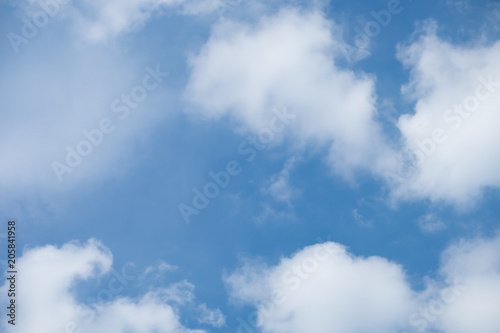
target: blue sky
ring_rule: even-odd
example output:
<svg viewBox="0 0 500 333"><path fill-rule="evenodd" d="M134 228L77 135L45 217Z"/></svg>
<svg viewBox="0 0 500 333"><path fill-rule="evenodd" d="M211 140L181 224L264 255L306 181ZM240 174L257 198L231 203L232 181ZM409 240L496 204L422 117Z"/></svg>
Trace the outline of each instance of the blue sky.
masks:
<svg viewBox="0 0 500 333"><path fill-rule="evenodd" d="M17 326L1 321L2 332L272 332L357 332L498 332L500 269L499 199L500 167L499 107L500 103L500 3L490 0L393 1L127 0L93 1L22 0L18 2L0 1L0 96L2 103L0 130L0 214L3 221L15 219L18 224L19 290ZM6 304L6 284L1 287L2 304Z"/></svg>

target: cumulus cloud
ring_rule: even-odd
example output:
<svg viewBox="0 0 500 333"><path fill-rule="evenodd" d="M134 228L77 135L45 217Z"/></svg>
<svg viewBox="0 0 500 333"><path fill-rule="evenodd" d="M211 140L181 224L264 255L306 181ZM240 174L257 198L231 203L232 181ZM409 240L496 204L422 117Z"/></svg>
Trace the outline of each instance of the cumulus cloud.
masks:
<svg viewBox="0 0 500 333"><path fill-rule="evenodd" d="M498 128L500 120L500 71L497 60L500 56L500 41L487 45L469 45L459 46L443 40L436 36L436 24L430 21L425 23L425 32L415 42L400 46L398 54L400 59L406 67L410 69L410 81L402 90L405 95L416 102L414 113L401 116L397 124L404 141L405 149L409 152L410 170L402 179L394 192L398 198L429 198L434 201L444 200L463 206L471 205L481 194L484 189L500 187L500 138Z"/></svg>
<svg viewBox="0 0 500 333"><path fill-rule="evenodd" d="M257 306L258 315L257 323L265 332L286 332L290 333L309 332L371 332L375 331L396 332L404 326L413 308L413 293L409 287L401 266L379 257L362 258L353 256L341 245L334 243L325 243L307 247L289 258L283 258L276 267L248 264L227 278L227 283L234 298ZM240 325L252 326L251 320Z"/></svg>
<svg viewBox="0 0 500 333"><path fill-rule="evenodd" d="M443 314L438 322L438 326L446 332L462 332L466 333L479 332L491 333L500 331L500 323L498 319L500 315L500 235L492 239L486 240L463 241L450 247L444 254L444 264L441 271L446 279L458 279L465 288L464 292L456 301L449 305L448 309Z"/></svg>
<svg viewBox="0 0 500 333"><path fill-rule="evenodd" d="M129 297L117 297L105 302L101 300L88 303L77 300L76 287L84 281L101 278L110 272L112 263L112 253L96 240L91 240L84 244L74 242L66 244L59 248L52 246L37 247L26 251L18 260L19 280L16 285L22 286L22 292L17 294L18 316L15 329L2 320L3 331L8 332L18 331L47 333L60 332L102 332L119 333L124 332L151 333L204 333L204 330L186 328L181 324L178 311L173 300L187 297L191 302L193 286L186 282L170 288L155 289L144 295L133 298ZM202 304L199 311L203 314L204 322L219 327L225 320L219 310L213 310ZM113 292L120 283L120 278L114 277L110 282L108 287ZM4 283L0 289L5 295L9 285Z"/></svg>
<svg viewBox="0 0 500 333"><path fill-rule="evenodd" d="M186 96L198 114L215 118L229 116L256 133L263 128L276 105L285 105L298 117L287 129L297 143L304 144L313 142L330 150L328 161L336 172L350 178L356 170L370 170L375 176L390 175L392 197L399 199L426 199L449 202L463 207L472 205L486 188L498 188L500 181L498 170L500 166L499 143L497 125L500 115L497 111L500 104L500 74L496 61L500 53L500 43L458 46L437 38L435 22L426 22L423 35L414 42L399 46L398 57L411 72L410 82L402 88L403 97L416 101L414 113L402 115L396 123L403 139L399 157L389 146L381 133L380 125L376 120L376 96L374 92L375 78L337 66L336 60L346 46L341 37L341 29L317 13L286 9L273 16L266 16L253 25L224 21L214 29L208 42L191 61L192 72L186 91Z"/></svg>
<svg viewBox="0 0 500 333"><path fill-rule="evenodd" d="M449 333L498 332L500 328L498 319L500 306L499 288L500 278L500 236L490 239L479 239L456 242L443 252L440 268L436 278L425 278L426 288L420 291L412 290L402 266L380 257L358 257L351 254L341 245L330 242L306 247L288 258L283 258L276 266L269 266L261 262L249 262L225 279L233 300L253 305L257 310L240 319L240 332L250 332L257 327L268 333L342 332L346 333L391 332L430 332Z"/></svg>
<svg viewBox="0 0 500 333"><path fill-rule="evenodd" d="M426 294L426 301L419 311L411 316L410 322L418 332L425 332L434 330L445 333L461 332L465 333L482 332L491 333L500 331L500 323L498 319L500 312L500 234L488 239L462 240L453 244L443 252L439 272L439 279L433 282Z"/></svg>
<svg viewBox="0 0 500 333"><path fill-rule="evenodd" d="M299 144L318 143L327 145L330 152L329 161L336 171L347 176L356 168L375 170L384 169L391 161L389 152L380 133L380 129L374 119L376 115L374 85L374 79L367 75L340 68L334 61L343 55L342 51L346 46L342 39L340 28L316 12L302 12L292 9L284 9L275 15L263 17L254 25L228 21L222 22L214 29L210 38L201 51L191 59L192 72L186 91L186 97L193 105L198 114L216 118L229 115L252 131L258 132L268 123L275 106L285 105L297 118L287 128Z"/></svg>

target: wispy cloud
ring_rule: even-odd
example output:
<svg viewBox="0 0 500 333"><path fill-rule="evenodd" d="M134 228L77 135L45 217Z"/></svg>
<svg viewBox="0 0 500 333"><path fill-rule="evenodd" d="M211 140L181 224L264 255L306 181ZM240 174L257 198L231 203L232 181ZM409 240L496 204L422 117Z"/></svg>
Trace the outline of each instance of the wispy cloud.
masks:
<svg viewBox="0 0 500 333"><path fill-rule="evenodd" d="M298 162L296 158L292 157L286 161L284 166L282 170L277 174L271 176L268 181L264 189L264 192L269 193L276 201L285 203L292 206L292 201L290 201L300 194L300 191L294 187L290 182L290 174L295 167Z"/></svg>
<svg viewBox="0 0 500 333"><path fill-rule="evenodd" d="M417 223L422 232L427 233L435 233L444 230L447 226L437 215L433 213L429 213L421 217L417 220Z"/></svg>

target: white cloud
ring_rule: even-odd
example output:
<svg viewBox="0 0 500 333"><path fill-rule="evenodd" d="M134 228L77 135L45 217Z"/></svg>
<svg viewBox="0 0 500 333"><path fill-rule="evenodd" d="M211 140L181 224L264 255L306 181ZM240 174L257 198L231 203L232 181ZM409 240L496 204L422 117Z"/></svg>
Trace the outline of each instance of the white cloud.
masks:
<svg viewBox="0 0 500 333"><path fill-rule="evenodd" d="M338 173L350 176L355 168L383 169L390 163L389 152L381 136L379 127L374 120L376 113L375 105L374 78L339 68L335 63L335 59L343 57L342 48L346 46L341 37L340 28L316 12L304 13L291 9L286 9L273 16L266 16L254 25L241 24L233 21L224 21L214 29L209 40L191 62L192 72L185 96L203 116L211 117L232 116L253 131L259 131L267 124L274 108L279 105L284 105L297 117L287 128L299 144L316 143L327 144L331 153L328 160Z"/></svg>
<svg viewBox="0 0 500 333"><path fill-rule="evenodd" d="M241 317L239 329L243 332L253 330L257 327L269 333L341 332L345 333L394 332L428 332L453 333L498 332L500 328L498 319L500 306L500 235L492 239L479 239L459 242L452 245L443 253L437 279L425 278L427 289L417 292L412 289L401 266L380 257L357 257L347 252L345 248L335 243L325 243L307 247L288 258L283 258L276 266L268 266L260 262L249 262L225 279L232 296L235 300L253 305L257 311Z"/></svg>
<svg viewBox="0 0 500 333"><path fill-rule="evenodd" d="M440 271L441 288L435 291L432 300L428 302L424 312L413 318L415 324L420 330L432 328L444 333L474 333L478 332L491 333L500 331L500 323L498 319L500 315L500 234L490 239L463 240L452 245L443 253Z"/></svg>
<svg viewBox="0 0 500 333"><path fill-rule="evenodd" d="M460 331L466 333L480 332L491 333L500 331L500 323L498 319L500 315L500 238L498 237L492 241L470 242L451 248L447 254L450 256L443 270L447 277L457 276L467 288L463 295L455 302L449 308L443 315L438 325L446 332L453 332Z"/></svg>
<svg viewBox="0 0 500 333"><path fill-rule="evenodd" d="M403 93L416 101L415 113L401 116L398 123L407 150L412 151L415 158L411 171L393 193L400 198L429 198L434 201L444 200L463 206L470 206L485 188L498 188L500 184L500 135L497 127L500 122L500 70L498 66L500 55L500 43L458 46L442 40L436 36L436 25L433 21L425 23L425 33L416 42L400 47L399 58L411 71L410 81L403 89Z"/></svg>
<svg viewBox="0 0 500 333"><path fill-rule="evenodd" d="M277 266L271 267L248 264L227 278L228 285L236 299L256 305L258 313L258 326L269 333L341 332L345 333L358 332L396 332L405 325L413 307L413 294L406 281L406 277L400 266L379 257L360 258L348 253L344 247L335 243L324 243L308 247L295 254L290 258L283 258Z"/></svg>
<svg viewBox="0 0 500 333"><path fill-rule="evenodd" d="M120 333L124 332L151 333L201 333L206 331L188 329L181 324L178 309L172 305L173 299L192 298L192 285L186 282L171 288L155 289L144 295L135 298L117 297L108 301L95 301L90 304L79 301L76 296L76 287L84 281L103 277L111 270L112 258L110 251L97 241L91 240L84 244L68 243L61 247L47 246L27 250L18 260L18 277L17 286L23 290L16 295L18 320L14 329L3 320L1 324L5 332L23 331L22 332L58 333L79 331L83 333L98 332ZM203 316L211 320L205 320L204 323L220 325L223 317L219 310L212 310L201 304ZM0 289L4 295L8 287L5 283ZM109 288L115 288L117 283L109 283Z"/></svg>

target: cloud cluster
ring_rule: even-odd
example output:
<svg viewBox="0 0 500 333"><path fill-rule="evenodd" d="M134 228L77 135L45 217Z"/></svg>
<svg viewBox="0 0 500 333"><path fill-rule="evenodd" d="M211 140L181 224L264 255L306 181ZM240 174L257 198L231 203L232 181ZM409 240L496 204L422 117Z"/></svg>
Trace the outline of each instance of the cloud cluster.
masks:
<svg viewBox="0 0 500 333"><path fill-rule="evenodd" d="M402 115L396 125L401 135L400 151L391 148L381 133L381 125L376 119L376 96L374 92L375 81L373 77L337 66L336 60L346 46L342 39L341 29L316 12L302 12L287 8L275 15L264 17L253 25L225 21L214 28L211 37L201 50L191 61L192 72L185 95L201 115L216 118L229 115L251 130L258 131L265 123L274 105L286 105L300 120L288 129L297 143L304 144L311 142L328 147L330 164L337 173L350 177L357 170L370 170L375 176L391 176L391 191L394 198L443 200L458 205L472 205L485 188L498 188L500 181L498 170L500 163L498 130L500 98L500 73L496 61L500 54L500 43L458 46L439 39L436 34L436 24L431 21L424 23L425 32L417 41L399 46L398 57L411 73L410 82L402 88L403 97L415 101L415 113Z"/></svg>
<svg viewBox="0 0 500 333"><path fill-rule="evenodd" d="M272 333L329 332L333 330L347 333L390 332L493 333L500 330L498 319L500 304L500 235L487 239L462 240L451 245L442 254L440 268L435 278L426 278L426 289L418 291L413 290L402 266L381 257L360 257L348 252L344 246L331 241L307 247L271 266L255 261L250 261L225 278L232 299L255 306L256 311L239 320L238 332L251 332L257 328ZM196 313L199 323L217 327L226 325L222 312L194 302L193 285L184 281L134 297L114 297L105 301L92 299L82 302L77 296L78 286L86 281L107 276L111 271L112 255L99 241L90 240L84 244L73 242L60 247L47 246L29 249L19 258L18 269L23 272L17 284L24 290L16 298L19 315L16 327L24 332L105 332L169 333L206 332L199 329L190 329L181 324L178 307L187 306ZM114 289L122 280L129 280L129 276L115 272L107 287ZM11 328L3 321L3 331L10 332ZM6 282L0 289L5 294L8 286Z"/></svg>
<svg viewBox="0 0 500 333"><path fill-rule="evenodd" d="M276 105L285 105L299 120L287 128L297 146L302 147L313 144L328 151L328 162L334 171L348 179L353 179L358 171L369 171L377 177L390 176L392 197L399 199L421 199L442 200L462 206L473 204L485 189L500 187L500 176L496 171L500 165L499 140L496 128L500 116L497 110L500 104L500 74L496 61L500 53L500 43L458 46L437 37L435 23L431 21L424 23L424 33L411 43L399 45L398 58L410 71L410 82L402 88L403 96L415 102L414 113L402 115L396 125L401 135L400 152L395 151L384 136L377 118L377 97L375 93L375 77L340 66L337 60L344 57L343 50L350 48L342 39L342 29L317 11L286 8L272 15L264 15L251 23L243 23L233 20L222 20L214 27L209 39L198 53L190 59L191 71L185 93L186 100L195 107L196 113L208 117L230 116L251 131L257 132L266 125ZM10 126L0 150L20 167L11 172L17 180L28 181L44 179L39 173L48 162L48 156L54 156L57 142L71 142L82 129L72 127L75 123L85 124L94 112L81 112L73 106L77 102L88 110L102 109L102 93L76 82L71 88L82 96L89 90L88 96L69 100L67 96L54 96L61 79L46 85L54 88L48 91L7 75L5 80L11 81L8 90L22 89L15 84L25 85L26 93L33 93L42 118L52 124L62 123L44 140L15 136L20 132L40 133L38 117L22 126ZM165 8L180 13L206 13L235 3L201 0L128 0L103 2L83 1L80 5L69 1L65 10L88 40L104 41L139 28L154 14L161 14ZM13 101L7 96L6 101L13 110L34 108L24 101ZM44 9L53 0L25 1L29 11L43 3ZM92 75L105 87L111 84L99 72ZM9 147L16 139L22 153L12 153ZM37 68L33 73L37 76L51 77L46 70ZM72 120L67 120L61 109L72 110ZM123 69L111 67L118 77L123 77ZM75 73L80 80L93 80L82 73ZM101 58L102 68L108 60ZM257 1L254 6L263 6Z"/></svg>
<svg viewBox="0 0 500 333"><path fill-rule="evenodd" d="M192 72L186 91L186 97L200 114L209 117L220 117L229 115L251 130L257 131L267 123L272 109L278 105L286 105L299 119L289 128L299 145L311 143L326 145L330 153L329 162L338 173L348 176L356 169L382 170L390 160L390 152L382 137L379 126L374 119L376 115L374 87L374 79L368 75L341 68L334 61L343 56L342 51L346 46L342 39L340 29L317 12L300 12L294 9L284 9L275 15L262 18L255 24L243 24L232 21L225 21L215 27L210 38L199 53L191 59Z"/></svg>
<svg viewBox="0 0 500 333"><path fill-rule="evenodd" d="M251 332L257 328L270 333L338 332L351 333L365 333L377 331L390 333L409 332L471 333L476 332L498 332L500 328L498 318L500 306L499 288L500 280L500 235L492 239L480 239L458 242L443 252L439 274L436 279L427 278L427 288L421 292L413 290L402 267L381 257L358 257L350 253L342 246L332 242L306 247L288 258L283 258L275 267L259 263L247 263L225 279L234 299L254 306L257 311L240 320L239 332Z"/></svg>
<svg viewBox="0 0 500 333"><path fill-rule="evenodd" d="M76 297L77 286L85 281L104 277L111 271L112 255L109 250L96 240L89 240L85 245L74 242L66 244L60 248L49 246L35 248L25 251L18 261L19 278L18 285L22 287L22 292L18 293L16 300L19 308L15 330L3 320L2 332L20 331L25 332L56 333L80 332L84 333L97 332L119 333L123 332L146 333L204 333L204 330L186 328L181 323L176 303L186 303L194 306L192 292L194 287L186 282L166 288L156 289L136 298L120 297L105 301L82 302ZM225 321L220 311L210 309L201 303L196 310L200 313L200 322L220 327ZM109 284L109 288L115 289L122 277L114 277ZM4 295L9 286L4 283L0 289Z"/></svg>
<svg viewBox="0 0 500 333"><path fill-rule="evenodd" d="M411 153L413 167L404 180L394 191L397 196L405 198L429 198L434 201L443 200L462 205L468 205L481 195L482 191L487 188L498 188L500 184L500 133L497 128L500 121L500 71L497 60L500 56L500 41L489 45L478 45L458 46L436 37L436 24L431 21L425 24L425 33L415 42L399 47L398 57L411 72L410 82L402 89L404 94L415 101L415 112L400 117L397 125L404 141L405 149Z"/></svg>

